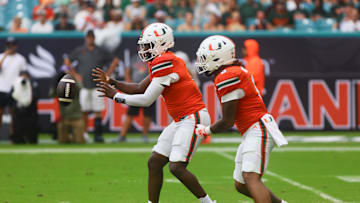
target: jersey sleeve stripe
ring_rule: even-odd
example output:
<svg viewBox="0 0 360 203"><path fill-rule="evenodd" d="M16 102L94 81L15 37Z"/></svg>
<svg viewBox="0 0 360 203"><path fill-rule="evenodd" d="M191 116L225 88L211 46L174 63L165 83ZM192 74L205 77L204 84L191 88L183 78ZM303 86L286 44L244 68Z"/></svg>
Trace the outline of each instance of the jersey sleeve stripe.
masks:
<svg viewBox="0 0 360 203"><path fill-rule="evenodd" d="M221 82L216 85L217 89L220 90L227 87L240 83L240 79L236 77L235 78L231 78Z"/></svg>
<svg viewBox="0 0 360 203"><path fill-rule="evenodd" d="M173 65L171 61L166 61L168 62L164 62L156 65L151 68L151 72L153 73L164 69L172 67Z"/></svg>

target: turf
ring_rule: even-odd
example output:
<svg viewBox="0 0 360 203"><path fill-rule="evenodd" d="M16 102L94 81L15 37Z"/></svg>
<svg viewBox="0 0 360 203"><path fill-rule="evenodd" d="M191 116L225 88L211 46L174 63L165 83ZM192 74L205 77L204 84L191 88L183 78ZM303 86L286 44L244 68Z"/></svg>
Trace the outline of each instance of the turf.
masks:
<svg viewBox="0 0 360 203"><path fill-rule="evenodd" d="M36 203L49 202L64 203L101 202L142 203L147 202L147 162L150 152L140 153L96 153L16 154L0 153L0 203L6 202L11 203ZM360 151L349 151L345 152L273 152L270 159L269 171L325 193L343 202L360 202L360 182L349 183L341 180L335 176L360 176L360 165L359 161ZM230 157L235 156L235 152L226 152L225 156L215 152L198 152L189 166L190 170L194 172L202 183L207 192L220 203L251 202L248 198L236 193L233 187L232 173L234 164ZM274 176L264 175L265 183L276 194L291 203L325 203L334 201L327 200L312 192L292 185ZM169 172L168 168L165 168L164 183L161 195L161 203L194 203L199 202ZM139 144L126 144L122 145L108 144L102 145L55 145L21 146L1 145L0 149L7 149L11 150L24 149L54 148L77 149L82 148L86 149L121 148L151 148L151 145ZM294 143L288 147L360 147L360 143L332 143L328 144L310 143ZM236 147L236 144L211 144L203 147Z"/></svg>

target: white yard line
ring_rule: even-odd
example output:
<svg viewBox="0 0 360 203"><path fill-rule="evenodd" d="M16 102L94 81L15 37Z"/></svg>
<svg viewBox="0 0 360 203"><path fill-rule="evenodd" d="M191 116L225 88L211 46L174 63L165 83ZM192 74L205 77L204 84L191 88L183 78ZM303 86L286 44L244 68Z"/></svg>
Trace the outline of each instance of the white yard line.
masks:
<svg viewBox="0 0 360 203"><path fill-rule="evenodd" d="M355 183L359 183L360 181L360 176L336 176L337 178L346 182Z"/></svg>
<svg viewBox="0 0 360 203"><path fill-rule="evenodd" d="M360 142L360 136L346 136L342 135L320 136L301 136L294 135L290 136L286 136L287 140L291 143L295 142L304 143L335 143L342 142L340 143L355 142ZM211 140L212 143L240 143L242 139L240 135L239 136L231 137L213 136ZM143 142L142 138L138 137L129 137L126 142L133 143L141 143ZM49 139L40 139L39 143L42 144L57 144L57 141ZM105 137L105 143L113 143L114 139L114 138L109 137ZM150 143L154 143L158 140L154 137L150 137L152 138L149 138ZM6 141L0 140L0 144L10 144L10 141Z"/></svg>
<svg viewBox="0 0 360 203"><path fill-rule="evenodd" d="M304 185L300 183L290 179L282 176L276 173L275 173L268 170L267 169L266 174L272 176L281 180L282 181L299 188L313 193L325 199L335 203L343 203L345 202L341 200L331 196L321 191L316 189L309 186ZM215 152L219 155L220 155L225 158L230 160L234 160L235 158L235 156L230 155L224 152Z"/></svg>
<svg viewBox="0 0 360 203"><path fill-rule="evenodd" d="M54 154L77 153L86 153L90 154L105 153L147 153L151 152L152 148L148 147L132 148L126 147L128 148L106 148L108 147L102 148L71 148L65 147L67 148L36 148L20 149L4 148L0 149L0 154ZM276 148L272 151L277 153L282 152L360 152L360 147L283 147L281 148ZM228 152L236 152L238 147L201 147L196 151L201 152L217 152L221 153Z"/></svg>

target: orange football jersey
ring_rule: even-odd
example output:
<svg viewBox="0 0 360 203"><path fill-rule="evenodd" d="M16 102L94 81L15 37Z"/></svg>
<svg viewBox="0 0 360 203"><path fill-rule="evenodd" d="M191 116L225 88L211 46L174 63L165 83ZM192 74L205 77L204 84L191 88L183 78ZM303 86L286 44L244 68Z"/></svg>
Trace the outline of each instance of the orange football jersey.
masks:
<svg viewBox="0 0 360 203"><path fill-rule="evenodd" d="M184 116L193 114L202 109L206 107L202 100L202 96L196 84L189 73L187 69L184 61L176 56L171 52L169 51L157 57L152 61L148 63L149 72L151 81L155 77L161 77L173 73L177 73L179 77L178 81L169 85L171 86L166 86L162 94L169 113L176 122L180 120Z"/></svg>
<svg viewBox="0 0 360 203"><path fill-rule="evenodd" d="M240 66L229 66L216 75L215 80L216 89L219 100L225 95L237 89L242 89L246 95L243 98L239 99L235 124L239 131L244 134L251 125L260 120L261 117L267 113L266 107L259 93L254 84L253 80L251 76L246 69Z"/></svg>

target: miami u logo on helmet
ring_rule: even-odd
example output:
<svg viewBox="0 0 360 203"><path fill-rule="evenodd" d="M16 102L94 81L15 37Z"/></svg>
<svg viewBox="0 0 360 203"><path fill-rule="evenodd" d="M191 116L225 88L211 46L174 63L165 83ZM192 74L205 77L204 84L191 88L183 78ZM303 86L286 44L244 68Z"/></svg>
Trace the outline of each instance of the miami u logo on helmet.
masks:
<svg viewBox="0 0 360 203"><path fill-rule="evenodd" d="M211 42L209 45L209 50L211 51L220 50L222 47L221 43L219 41L218 46L216 49L213 49Z"/></svg>
<svg viewBox="0 0 360 203"><path fill-rule="evenodd" d="M162 33L160 34L156 31L158 30L154 30L154 33L156 37L158 37L166 34L166 29L164 28L160 29L162 30Z"/></svg>

